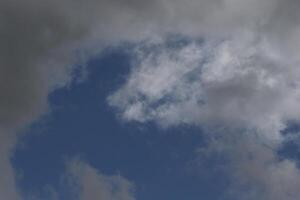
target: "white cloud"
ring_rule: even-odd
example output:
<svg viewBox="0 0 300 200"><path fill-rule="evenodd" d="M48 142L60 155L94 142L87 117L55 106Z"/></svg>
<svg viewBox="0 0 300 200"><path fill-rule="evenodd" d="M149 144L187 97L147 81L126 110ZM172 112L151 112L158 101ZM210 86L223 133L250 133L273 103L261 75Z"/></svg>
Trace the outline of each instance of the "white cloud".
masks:
<svg viewBox="0 0 300 200"><path fill-rule="evenodd" d="M269 139L280 140L280 131L285 127L284 123L290 120L298 120L300 116L299 110L295 109L300 95L298 62L291 58L283 57L271 47L268 40L258 38L251 33L247 33L237 38L229 39L221 42L209 41L203 44L191 43L179 50L166 47L159 53L152 53L140 56L137 66L133 70L125 84L108 98L110 105L117 107L121 113L124 119L141 121L156 120L163 126L181 123L199 124L203 126L210 125L218 125L230 128L244 128L257 130Z"/></svg>
<svg viewBox="0 0 300 200"><path fill-rule="evenodd" d="M132 71L123 85L108 97L109 104L117 108L124 120L144 122L154 121L163 126L175 126L183 123L201 126L222 134L217 143L212 143L213 148L220 149L232 159L230 169L232 177L236 184L232 184L232 190L239 199L251 200L255 199L274 200L284 199L295 200L299 195L298 189L300 173L294 161L279 158L276 151L282 140L281 131L285 128L288 121L299 121L300 111L297 107L300 98L299 71L298 60L292 56L282 55L279 50L274 47L272 41L256 33L250 32L244 32L236 36L220 41L205 40L204 44L191 43L179 49L173 49L161 44L159 53L153 52L142 54ZM248 190L241 190L245 184ZM239 189L244 192L235 192Z"/></svg>

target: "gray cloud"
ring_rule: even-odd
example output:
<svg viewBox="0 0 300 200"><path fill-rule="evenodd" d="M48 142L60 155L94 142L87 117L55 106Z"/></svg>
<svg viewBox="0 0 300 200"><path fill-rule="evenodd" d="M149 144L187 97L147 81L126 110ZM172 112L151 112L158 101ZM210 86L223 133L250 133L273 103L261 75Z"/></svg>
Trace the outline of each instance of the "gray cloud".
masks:
<svg viewBox="0 0 300 200"><path fill-rule="evenodd" d="M222 199L230 199L251 200L255 199L260 200L278 200L283 199L294 200L298 198L300 194L298 189L299 185L299 176L300 174L296 162L277 155L275 146L272 146L262 142L251 132L247 134L239 132L227 132L227 135L223 132L219 132L217 137L213 136L210 137L208 146L197 149L197 155L194 165L205 172L205 164L203 160L216 157L221 157L222 161L212 167L217 171L225 174L230 177L228 188Z"/></svg>
<svg viewBox="0 0 300 200"><path fill-rule="evenodd" d="M230 189L230 193L236 198L250 200L254 199L275 200L286 199L295 200L300 195L297 189L300 185L298 180L300 173L295 161L280 158L276 152L283 139L281 131L285 129L289 121L299 121L300 114L297 108L300 93L298 59L292 55L288 56L281 54L280 50L274 47L273 40L267 37L261 37L260 33L246 31L225 40L212 40L206 38L204 43L193 42L183 47L173 49L162 43L156 44L159 48L151 52L145 51L143 47L137 49L137 60L136 65L123 85L108 97L108 103L117 109L122 119L129 121L147 122L154 121L164 127L175 126L181 124L199 125L203 128L222 135L217 143L211 143L213 149L222 149L223 153L230 157L231 164L228 168L234 183ZM208 135L208 139L214 136Z"/></svg>
<svg viewBox="0 0 300 200"><path fill-rule="evenodd" d="M256 130L269 140L280 140L280 131L285 127L284 123L290 120L298 120L300 115L298 109L293 109L298 104L299 92L298 62L290 57L282 56L267 40L258 38L255 34L246 32L235 38L222 41L208 41L203 44L192 43L180 49L171 49L164 46L164 44L160 45L160 51L148 54L138 49L136 54L139 56L136 67L129 76L125 84L108 98L110 104L119 108L124 119L141 121L156 120L164 125L169 125L181 123L187 123L241 129L245 128Z"/></svg>
<svg viewBox="0 0 300 200"><path fill-rule="evenodd" d="M134 193L134 185L126 179L119 175L115 175L111 176L104 175L99 172L94 168L84 162L80 160L74 160L68 163L67 174L66 176L69 183L73 189L75 194L79 200L96 200L94 199L101 200L135 200Z"/></svg>
<svg viewBox="0 0 300 200"><path fill-rule="evenodd" d="M1 95L0 102L1 152L1 160L0 165L1 177L0 184L1 188L0 193L0 198L11 200L20 199L20 196L14 182L14 173L9 161L11 155L11 151L16 141L15 133L19 128L35 119L42 113L47 110L47 96L52 87L55 83L51 81L54 79L61 83L66 82L68 78L68 68L64 66L68 64L70 60L68 50L63 48L62 45L67 44L78 37L82 32L81 28L71 27L66 18L62 18L52 5L43 4L32 1L23 2L15 1L7 1L5 0L0 2L0 41L1 45L0 50L0 91ZM62 51L64 55L61 56Z"/></svg>
<svg viewBox="0 0 300 200"><path fill-rule="evenodd" d="M15 0L2 0L0 4L0 92L1 96L0 101L0 125L1 131L0 152L1 156L0 169L1 173L0 188L0 198L11 200L19 199L21 198L14 179L14 172L10 164L10 156L16 142L16 132L29 123L36 119L48 110L47 99L48 94L57 87L61 87L67 84L72 78L72 68L78 60L75 56L74 50L79 49L86 51L88 55L98 51L97 47L101 47L105 43L112 43L127 38L135 38L136 36L131 36L131 28L127 27L134 17L129 10L140 10L136 3L130 1L131 4L123 3L116 1L71 1L67 0L63 1L33 0L22 2ZM124 8L124 14L120 11Z"/></svg>
<svg viewBox="0 0 300 200"><path fill-rule="evenodd" d="M13 0L1 0L0 5L0 119L1 138L0 145L1 163L0 198L12 200L20 198L14 182L14 173L9 161L16 139L16 131L36 119L48 109L47 95L56 88L66 85L72 78L72 68L78 60L74 55L74 50L83 49L89 55L96 53L104 45L112 45L124 40L136 42L144 40L156 41L171 33L217 41L227 39L224 43L208 45L206 50L196 45L188 47L178 52L165 52L153 61L151 57L145 58L137 72L133 72L127 84L110 98L111 104L119 107L127 118L143 121L160 118L168 124L182 122L187 123L207 123L213 121L228 124L237 124L261 130L267 138L278 137L278 130L282 129L287 119L298 119L299 113L296 108L298 97L297 59L299 50L299 3L295 0L280 1L276 0L194 0L182 1L176 0L152 1L126 0L89 0L85 1L77 0L31 0L24 2ZM208 62L202 76L203 80L190 82L189 75L200 68L195 64L199 61L205 62L210 58L216 59ZM163 104L155 109L148 106L166 96L171 95L173 100L171 104ZM143 84L138 88L131 86L132 83L139 83L145 78L153 87L148 89ZM146 95L145 101L136 101L140 94ZM203 107L199 106L199 99L203 100L209 103ZM244 32L249 32L255 36L243 38ZM210 57L198 57L202 51ZM126 100L118 100L118 95ZM170 59L174 55L178 60ZM133 98L133 104L127 104ZM190 115L184 114L191 111ZM178 118L182 114L183 118Z"/></svg>

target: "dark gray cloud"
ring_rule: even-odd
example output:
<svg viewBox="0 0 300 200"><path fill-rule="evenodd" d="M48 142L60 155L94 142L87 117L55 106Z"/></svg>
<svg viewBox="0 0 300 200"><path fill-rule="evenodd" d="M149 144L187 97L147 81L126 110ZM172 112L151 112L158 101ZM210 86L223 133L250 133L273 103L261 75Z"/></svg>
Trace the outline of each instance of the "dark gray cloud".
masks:
<svg viewBox="0 0 300 200"><path fill-rule="evenodd" d="M78 37L82 32L81 28L71 27L66 18L62 18L57 10L53 7L42 2L38 3L33 1L24 2L4 0L0 2L0 68L0 124L1 130L0 135L1 139L0 144L1 147L0 152L1 156L0 165L1 176L0 185L0 198L11 200L20 199L20 197L14 182L14 173L9 161L12 149L16 140L15 134L17 130L37 117L47 109L47 96L50 89L50 79L58 73L64 73L68 58L63 56L63 62L60 61L59 52L52 52L60 49L63 44L70 42ZM57 65L52 66L48 65L52 58L52 54L57 54Z"/></svg>
<svg viewBox="0 0 300 200"><path fill-rule="evenodd" d="M127 27L135 16L131 15L131 9L135 13L143 13L143 7L134 1L122 2L124 1L76 1L66 0L62 1L34 0L23 2L15 0L2 0L0 4L0 113L0 147L0 152L1 156L0 165L1 176L0 185L0 198L11 200L20 199L20 195L14 181L14 173L9 161L13 147L16 141L16 132L21 128L36 119L48 110L47 99L49 92L58 87L66 85L72 78L72 66L75 66L78 60L75 56L73 51L77 49L84 49L90 54L97 52L99 47L104 43L112 43L127 38L135 38L137 35L131 36L131 28Z"/></svg>

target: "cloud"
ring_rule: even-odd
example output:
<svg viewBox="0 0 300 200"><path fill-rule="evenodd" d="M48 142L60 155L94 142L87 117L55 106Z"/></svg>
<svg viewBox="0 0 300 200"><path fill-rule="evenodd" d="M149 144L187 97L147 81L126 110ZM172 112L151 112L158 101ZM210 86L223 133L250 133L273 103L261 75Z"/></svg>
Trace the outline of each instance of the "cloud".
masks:
<svg viewBox="0 0 300 200"><path fill-rule="evenodd" d="M233 174L236 182L232 184L232 195L238 196L242 199L251 200L251 199L266 200L278 200L283 199L290 200L294 200L298 198L300 194L298 188L300 184L299 180L300 176L299 170L295 162L291 160L278 158L274 151L267 148L267 147L256 144L247 144L243 143L242 154L246 155L236 155L238 159L235 162L233 168ZM249 145L253 146L248 147Z"/></svg>
<svg viewBox="0 0 300 200"><path fill-rule="evenodd" d="M214 170L221 173L225 180L229 178L227 191L223 194L222 199L228 199L251 200L255 199L260 200L279 200L281 199L294 200L298 198L300 194L298 189L299 185L299 178L300 174L296 162L280 156L278 156L274 147L261 142L258 138L251 133L246 134L236 132L229 135L222 133L216 137L210 137L208 146L197 149L197 156L194 163L196 167L205 173L207 163L212 162L211 159L220 158L214 166L210 166Z"/></svg>
<svg viewBox="0 0 300 200"><path fill-rule="evenodd" d="M163 38L169 34L180 34L193 38L204 38L208 40L226 40L220 43L208 42L205 48L198 44L194 44L177 51L166 50L162 55L141 58L141 68L131 74L131 80L110 99L112 105L119 107L127 119L145 121L160 118L167 124L186 123L207 124L212 121L226 124L255 128L264 133L272 132L263 136L268 138L279 137L278 130L282 129L286 120L299 118L296 103L298 98L297 61L300 43L299 36L299 2L295 0L280 1L276 0L192 0L184 1L176 0L152 1L130 0L75 0L30 0L26 1L10 0L1 0L0 5L0 95L0 127L1 131L0 152L1 156L0 169L1 173L0 188L0 198L15 200L20 198L14 180L14 173L9 161L17 138L16 133L48 110L47 95L56 88L65 86L72 78L72 70L78 61L76 50L80 49L88 56L93 55L106 45L114 45L124 41L137 42ZM137 88L129 84L140 83L144 76L148 83L154 85L148 89L143 83ZM254 37L240 36L245 31L253 31ZM198 70L203 70L201 80L196 75ZM203 69L196 66L198 61L205 65ZM141 93L145 100L137 100L133 98L141 98ZM125 97L122 101L116 96ZM129 104L129 98L134 101Z"/></svg>
<svg viewBox="0 0 300 200"><path fill-rule="evenodd" d="M4 0L0 2L0 41L1 45L0 50L0 136L0 153L1 157L0 168L1 173L0 186L0 198L11 200L15 200L21 198L14 179L14 171L10 163L10 158L17 139L16 133L22 128L35 120L49 109L47 102L48 94L55 89L67 85L72 79L72 71L77 64L81 61L78 57L82 54L90 56L106 43L113 45L116 41L131 37L131 28L127 26L131 20L137 17L130 14L131 7L137 6L133 1L132 6L116 1L76 1L66 0L60 1L56 0L52 1L46 0L39 1L33 0L22 2L15 0ZM124 13L119 11L124 7ZM75 50L80 50L79 55Z"/></svg>
<svg viewBox="0 0 300 200"><path fill-rule="evenodd" d="M299 178L300 172L296 165L295 161L278 157L277 151L283 140L281 132L286 128L289 121L299 121L300 114L297 108L300 92L298 72L298 60L292 56L282 55L280 51L274 47L272 40L255 32L247 31L232 37L221 40L213 40L204 37L204 42L191 42L183 46L173 47L164 43L154 44L153 51L145 50L144 46L137 48L136 54L138 58L131 72L123 85L108 97L108 103L116 108L122 119L129 121L147 122L154 121L164 127L174 126L184 124L200 126L213 133L206 138L214 138L216 134L221 135L217 141L210 144L212 149L222 151L229 159L230 164L227 169L231 174L233 183L229 191L237 198L250 200L255 199L297 199L299 193L297 189L300 185ZM212 152L207 153L213 156Z"/></svg>
<svg viewBox="0 0 300 200"><path fill-rule="evenodd" d="M34 192L27 195L24 199L37 200L60 200L64 199L85 200L135 200L135 187L134 183L125 178L119 174L111 175L103 174L97 169L92 166L88 163L78 157L74 157L73 159L68 159L65 165L65 170L63 171L58 185L47 185L43 187L39 188Z"/></svg>
<svg viewBox="0 0 300 200"><path fill-rule="evenodd" d="M19 192L17 189L16 184L14 178L15 174L13 169L10 164L10 160L9 159L11 155L11 150L10 152L11 145L12 145L10 140L7 140L7 138L1 137L0 150L1 155L0 160L1 179L0 182L0 194L1 198L5 199L12 200L20 199Z"/></svg>
<svg viewBox="0 0 300 200"><path fill-rule="evenodd" d="M299 111L295 108L299 98L299 88L298 65L297 60L283 56L272 47L268 40L258 38L253 34L247 32L237 38L220 41L207 41L203 43L191 43L177 49L166 47L163 43L159 52L144 53L143 50L137 50L138 61L124 85L107 99L109 103L119 109L123 118L127 120L134 120L142 122L156 119L161 125L169 125L181 123L198 124L206 126L224 126L228 128L244 129L242 128L252 129L262 134L270 140L280 140L280 130L284 129L285 123L290 120L299 120Z"/></svg>
<svg viewBox="0 0 300 200"><path fill-rule="evenodd" d="M101 200L135 200L134 193L134 185L126 179L119 175L115 175L109 176L102 174L94 168L80 160L74 160L68 164L68 169L67 178L79 200L96 200L94 199Z"/></svg>
<svg viewBox="0 0 300 200"><path fill-rule="evenodd" d="M72 61L69 47L62 47L76 38L81 32L80 28L75 28L71 25L67 23L65 18L61 18L60 15L51 4L48 6L44 4L33 1L22 2L5 0L0 2L1 23L0 30L0 92L1 96L0 101L0 135L1 139L0 143L1 149L0 148L1 160L0 164L1 178L0 183L1 187L0 194L0 198L11 200L20 199L20 195L14 180L14 172L10 164L10 159L16 140L16 134L22 127L31 122L48 109L47 102L47 97L49 92L59 85L63 85L69 80L70 72L69 65Z"/></svg>

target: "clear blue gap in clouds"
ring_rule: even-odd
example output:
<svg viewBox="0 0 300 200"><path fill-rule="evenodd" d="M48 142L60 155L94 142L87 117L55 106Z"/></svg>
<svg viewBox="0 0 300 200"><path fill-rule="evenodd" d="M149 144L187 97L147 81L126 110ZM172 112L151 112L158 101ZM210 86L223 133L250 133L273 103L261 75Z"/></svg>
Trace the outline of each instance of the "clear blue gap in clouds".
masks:
<svg viewBox="0 0 300 200"><path fill-rule="evenodd" d="M283 158L287 158L296 161L299 167L300 167L300 161L299 163L300 157L300 139L299 134L300 128L300 124L296 122L289 122L287 126L287 128L282 131L282 134L287 136L287 138L294 138L292 139L286 139L281 146L278 151L279 156Z"/></svg>
<svg viewBox="0 0 300 200"><path fill-rule="evenodd" d="M67 188L61 185L60 180L65 168L64 164L66 159L79 155L90 164L103 173L110 175L119 173L136 184L137 200L180 200L219 199L227 183L225 175L214 173L213 169L207 168L205 173L210 175L198 174L197 169L189 166L195 157L195 149L204 145L199 128L182 126L164 130L151 123L146 124L124 123L117 119L116 114L106 103L106 97L123 82L129 71L131 54L121 48L108 51L100 57L89 62L88 66L89 76L84 82L72 84L71 88L65 88L56 91L49 96L52 113L35 123L21 141L13 157L13 164L19 174L19 184L26 195L41 192L42 187L50 185L59 192L61 199L71 199L68 193Z"/></svg>

